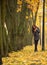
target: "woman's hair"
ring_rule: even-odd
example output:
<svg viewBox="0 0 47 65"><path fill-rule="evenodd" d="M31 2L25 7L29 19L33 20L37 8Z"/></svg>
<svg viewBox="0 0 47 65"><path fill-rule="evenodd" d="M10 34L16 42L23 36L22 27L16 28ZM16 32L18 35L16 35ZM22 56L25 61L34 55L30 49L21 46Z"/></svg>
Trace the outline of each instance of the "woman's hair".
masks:
<svg viewBox="0 0 47 65"><path fill-rule="evenodd" d="M36 27L36 25L33 25L32 27L33 31Z"/></svg>

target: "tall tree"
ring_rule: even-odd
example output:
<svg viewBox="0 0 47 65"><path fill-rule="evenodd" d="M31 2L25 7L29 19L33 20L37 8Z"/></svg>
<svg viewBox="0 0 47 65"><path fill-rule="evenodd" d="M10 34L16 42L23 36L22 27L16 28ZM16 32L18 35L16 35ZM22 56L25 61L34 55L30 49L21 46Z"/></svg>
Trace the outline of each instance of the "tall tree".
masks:
<svg viewBox="0 0 47 65"><path fill-rule="evenodd" d="M7 24L9 37L9 41L11 50L16 50L16 45L15 47L16 43L16 39L15 39L17 34L16 33L17 29L16 31L17 26L16 28L17 22L16 16L17 18L16 14L17 6L17 0L7 0L7 23L6 21Z"/></svg>
<svg viewBox="0 0 47 65"><path fill-rule="evenodd" d="M43 19L42 30L42 50L45 50L44 39L44 30L45 32L44 27L45 23L44 25L45 19L45 0L43 0Z"/></svg>
<svg viewBox="0 0 47 65"><path fill-rule="evenodd" d="M2 31L1 20L1 0L0 1L0 65L2 65L2 54L1 53L2 49L1 51L2 47L1 49L2 44L1 46L2 42Z"/></svg>
<svg viewBox="0 0 47 65"><path fill-rule="evenodd" d="M22 40L21 41L22 45L21 43L22 46L21 47L25 45L25 33L26 29L25 31L26 27L25 28L26 24L26 17L27 5L25 1L26 0L22 0L22 4L20 16L21 21L20 19L20 25L19 29L20 33L20 36Z"/></svg>
<svg viewBox="0 0 47 65"><path fill-rule="evenodd" d="M1 45L2 51L1 51L3 56L4 55L6 54L7 56L8 50L8 46L6 42L7 42L6 38L7 40L6 35L7 37L5 26L4 28L5 24L4 26L5 21L6 11L6 0L2 0L1 3L1 20L2 32L2 45L1 43L2 47ZM7 48L6 49L6 47L7 47Z"/></svg>

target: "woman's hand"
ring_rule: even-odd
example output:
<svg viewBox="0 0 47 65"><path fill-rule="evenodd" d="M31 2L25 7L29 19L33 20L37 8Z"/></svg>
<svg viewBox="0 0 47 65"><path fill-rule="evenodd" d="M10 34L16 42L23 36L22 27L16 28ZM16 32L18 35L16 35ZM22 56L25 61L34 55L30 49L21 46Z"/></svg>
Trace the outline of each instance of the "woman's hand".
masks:
<svg viewBox="0 0 47 65"><path fill-rule="evenodd" d="M37 28L36 29L35 27L34 32L36 32Z"/></svg>

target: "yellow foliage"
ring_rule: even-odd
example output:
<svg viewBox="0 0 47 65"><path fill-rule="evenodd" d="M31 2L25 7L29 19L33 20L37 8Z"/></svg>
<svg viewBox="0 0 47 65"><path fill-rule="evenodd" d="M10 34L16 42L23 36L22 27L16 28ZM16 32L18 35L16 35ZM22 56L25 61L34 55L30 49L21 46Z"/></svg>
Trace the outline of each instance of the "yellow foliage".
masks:
<svg viewBox="0 0 47 65"><path fill-rule="evenodd" d="M27 45L29 46L24 47L21 51L9 53L9 57L6 57L2 58L3 64L4 65L32 65L30 64L35 65L41 65L39 64L43 65L47 65L47 51L41 51L40 49L40 45L38 45L38 52L34 52L34 44L33 46L29 45L31 46Z"/></svg>
<svg viewBox="0 0 47 65"><path fill-rule="evenodd" d="M21 8L19 8L18 7L17 12L21 12Z"/></svg>
<svg viewBox="0 0 47 65"><path fill-rule="evenodd" d="M25 0L25 1L28 5L27 6L28 8L35 12L37 11L38 4L40 0ZM17 4L20 5L22 4L22 0L18 0Z"/></svg>
<svg viewBox="0 0 47 65"><path fill-rule="evenodd" d="M22 3L22 1L18 0L17 3L17 4L21 5Z"/></svg>
<svg viewBox="0 0 47 65"><path fill-rule="evenodd" d="M32 14L30 14L31 19L32 18Z"/></svg>
<svg viewBox="0 0 47 65"><path fill-rule="evenodd" d="M28 16L26 16L26 19L28 19Z"/></svg>

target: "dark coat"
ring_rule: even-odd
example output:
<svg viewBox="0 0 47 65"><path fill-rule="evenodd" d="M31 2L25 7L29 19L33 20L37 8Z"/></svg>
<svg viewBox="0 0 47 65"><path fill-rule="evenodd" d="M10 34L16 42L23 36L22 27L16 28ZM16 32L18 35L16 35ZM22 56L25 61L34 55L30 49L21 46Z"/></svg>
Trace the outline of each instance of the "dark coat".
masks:
<svg viewBox="0 0 47 65"><path fill-rule="evenodd" d="M32 32L34 36L34 40L39 40L40 37L39 32L40 34L40 30L37 26L37 29L34 33L34 29L32 27Z"/></svg>

